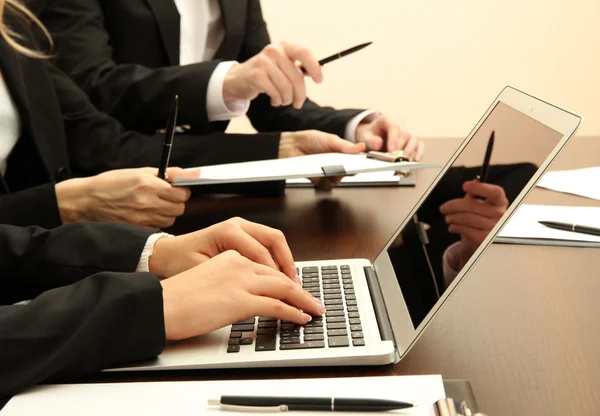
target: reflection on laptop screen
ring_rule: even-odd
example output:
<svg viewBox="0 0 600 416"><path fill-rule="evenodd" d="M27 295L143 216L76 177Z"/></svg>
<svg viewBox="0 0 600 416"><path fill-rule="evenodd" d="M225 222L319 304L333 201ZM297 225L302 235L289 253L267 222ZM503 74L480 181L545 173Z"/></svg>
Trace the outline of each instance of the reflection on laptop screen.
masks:
<svg viewBox="0 0 600 416"><path fill-rule="evenodd" d="M503 103L499 102L419 208L416 215L407 224L387 251L398 280L414 326L418 327L445 289L493 228L507 208L515 199L562 138L562 134ZM475 180L482 171L481 167L492 130L495 138L486 185ZM475 189L481 193L477 195L465 192L464 188L470 186L471 193ZM446 216L439 210L443 207ZM426 238L418 237L426 233Z"/></svg>

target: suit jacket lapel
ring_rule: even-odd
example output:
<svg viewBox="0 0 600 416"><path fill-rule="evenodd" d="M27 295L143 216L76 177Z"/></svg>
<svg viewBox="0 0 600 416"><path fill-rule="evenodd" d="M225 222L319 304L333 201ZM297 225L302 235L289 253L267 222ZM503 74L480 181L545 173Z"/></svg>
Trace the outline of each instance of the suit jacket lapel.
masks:
<svg viewBox="0 0 600 416"><path fill-rule="evenodd" d="M180 57L180 16L174 1L172 0L146 0L156 19L169 60L170 65L178 65Z"/></svg>
<svg viewBox="0 0 600 416"><path fill-rule="evenodd" d="M240 0L219 0L219 4L221 9L222 18L225 30L225 36L221 45L215 55L215 59L236 59L239 49L239 42L244 38L245 21L247 17L247 12L248 2Z"/></svg>

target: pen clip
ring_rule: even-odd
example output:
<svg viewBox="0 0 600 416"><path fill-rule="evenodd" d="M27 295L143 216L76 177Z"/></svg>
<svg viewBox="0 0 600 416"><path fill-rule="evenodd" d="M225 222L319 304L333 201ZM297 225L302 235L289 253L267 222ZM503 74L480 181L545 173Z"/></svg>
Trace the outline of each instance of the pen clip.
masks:
<svg viewBox="0 0 600 416"><path fill-rule="evenodd" d="M288 406L284 404L276 406L247 406L233 405L221 404L219 400L209 400L208 403L209 406L215 405L219 406L221 410L224 410L240 412L267 413L271 413L284 412L289 411Z"/></svg>

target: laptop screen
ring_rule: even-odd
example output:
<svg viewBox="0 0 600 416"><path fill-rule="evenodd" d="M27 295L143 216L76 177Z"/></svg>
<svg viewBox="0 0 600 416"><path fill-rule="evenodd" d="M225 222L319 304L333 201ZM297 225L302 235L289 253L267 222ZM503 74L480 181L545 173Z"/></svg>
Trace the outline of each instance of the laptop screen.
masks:
<svg viewBox="0 0 600 416"><path fill-rule="evenodd" d="M414 327L416 329L436 303L446 288L494 227L508 207L516 198L563 137L561 133L499 101L468 143L419 207L412 219L408 221L387 251ZM482 172L482 166L492 132L494 137L486 184L476 179Z"/></svg>

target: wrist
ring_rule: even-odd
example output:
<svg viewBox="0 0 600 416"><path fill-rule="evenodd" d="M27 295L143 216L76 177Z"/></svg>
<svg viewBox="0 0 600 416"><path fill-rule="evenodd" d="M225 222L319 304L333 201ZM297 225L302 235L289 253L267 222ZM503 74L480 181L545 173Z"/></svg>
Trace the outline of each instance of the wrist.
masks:
<svg viewBox="0 0 600 416"><path fill-rule="evenodd" d="M167 272L169 255L169 242L170 238L164 238L166 237L172 237L167 234L160 234L154 244L152 250L148 257L148 271L160 279L170 277L169 273Z"/></svg>
<svg viewBox="0 0 600 416"><path fill-rule="evenodd" d="M293 132L281 132L280 137L278 155L278 159L288 158L294 156L295 150L295 141Z"/></svg>
<svg viewBox="0 0 600 416"><path fill-rule="evenodd" d="M243 99L243 97L239 97L239 95L236 91L236 70L239 65L238 63L234 63L225 75L223 82L223 92L222 90L223 97L223 101L227 102L238 99Z"/></svg>
<svg viewBox="0 0 600 416"><path fill-rule="evenodd" d="M78 178L64 181L56 184L55 189L58 207L62 224L66 224L88 220L90 219L85 215L89 213L90 199L88 192L84 191L90 179L85 178Z"/></svg>

